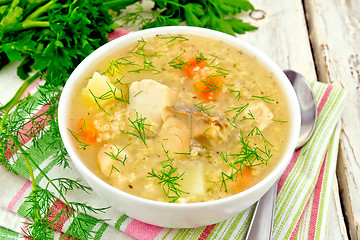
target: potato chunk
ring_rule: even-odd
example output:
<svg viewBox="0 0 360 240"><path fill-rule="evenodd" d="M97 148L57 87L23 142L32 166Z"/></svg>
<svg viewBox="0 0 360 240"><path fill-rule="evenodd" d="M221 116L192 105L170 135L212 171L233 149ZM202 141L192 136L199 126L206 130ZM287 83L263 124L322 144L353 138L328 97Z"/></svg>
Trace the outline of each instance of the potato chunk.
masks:
<svg viewBox="0 0 360 240"><path fill-rule="evenodd" d="M186 191L184 192L189 192L190 194L199 195L205 194L204 179L204 166L203 162L199 161L183 161L182 163L178 165L178 172L180 173L184 173L179 182L181 190Z"/></svg>
<svg viewBox="0 0 360 240"><path fill-rule="evenodd" d="M98 103L100 106L103 106L107 104L111 101L115 99L114 96L115 95L111 92L114 92L116 97L118 97L120 93L120 90L116 88L113 84L111 84L108 77L102 75L97 72L95 72L92 77L88 82L87 86L83 89L82 94L85 101L92 104L97 104ZM95 102L95 98L96 96L97 103Z"/></svg>
<svg viewBox="0 0 360 240"><path fill-rule="evenodd" d="M134 82L131 84L129 89L130 111L134 110L143 117L145 117L154 123L160 125L162 120L161 117L162 110L167 106L173 106L176 102L177 98L175 93L168 87L156 81L149 79L145 79L140 81Z"/></svg>

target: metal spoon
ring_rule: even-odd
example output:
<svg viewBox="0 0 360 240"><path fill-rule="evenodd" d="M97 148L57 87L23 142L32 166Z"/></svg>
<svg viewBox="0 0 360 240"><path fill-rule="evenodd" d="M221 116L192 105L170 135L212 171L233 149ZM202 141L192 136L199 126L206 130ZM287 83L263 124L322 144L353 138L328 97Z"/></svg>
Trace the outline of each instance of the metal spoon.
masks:
<svg viewBox="0 0 360 240"><path fill-rule="evenodd" d="M290 81L296 93L299 102L301 115L301 122L300 133L296 148L302 147L309 139L314 131L317 115L317 108L314 94L310 86L304 77L300 74L291 70L285 70L284 72ZM249 229L246 238L248 240L268 240L272 239L272 234L277 188L278 183L276 182L270 189L257 203Z"/></svg>

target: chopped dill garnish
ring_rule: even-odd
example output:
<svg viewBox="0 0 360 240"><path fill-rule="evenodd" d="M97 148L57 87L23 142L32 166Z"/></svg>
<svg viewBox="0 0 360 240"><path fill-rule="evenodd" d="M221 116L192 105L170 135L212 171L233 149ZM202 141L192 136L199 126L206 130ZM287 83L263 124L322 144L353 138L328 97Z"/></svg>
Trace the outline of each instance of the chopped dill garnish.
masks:
<svg viewBox="0 0 360 240"><path fill-rule="evenodd" d="M199 54L195 56L196 62L199 63L201 61L205 61L210 59L208 58L206 58L203 53L197 53Z"/></svg>
<svg viewBox="0 0 360 240"><path fill-rule="evenodd" d="M110 157L111 157L112 160L120 162L125 166L125 162L127 159L127 154L126 156L125 154L123 158L120 158L120 154L124 149L130 145L132 144L130 143L128 144L124 147L122 149L118 148L114 143L113 146L115 147L116 151L116 153L110 152L103 152Z"/></svg>
<svg viewBox="0 0 360 240"><path fill-rule="evenodd" d="M256 96L254 95L251 97L256 98L257 98L262 100L267 103L272 104L274 101L274 99L269 98L272 96Z"/></svg>
<svg viewBox="0 0 360 240"><path fill-rule="evenodd" d="M168 45L172 45L181 43L189 40L188 38L180 36L174 36L168 35L170 36L158 36L159 39L162 39L169 40L164 44Z"/></svg>
<svg viewBox="0 0 360 240"><path fill-rule="evenodd" d="M221 181L221 185L220 189L224 188L226 193L228 192L226 184L227 181L232 181L236 180L239 173L241 174L242 167L248 167L248 168L259 165L264 164L266 165L272 156L271 151L266 145L263 149L257 147L251 147L249 141L248 137L250 134L244 137L243 133L244 132L240 131L239 138L240 147L239 152L235 153L220 153L221 159L231 167L230 173L226 173L222 172L221 175L222 180Z"/></svg>
<svg viewBox="0 0 360 240"><path fill-rule="evenodd" d="M142 90L138 92L133 96L135 97L144 91Z"/></svg>
<svg viewBox="0 0 360 240"><path fill-rule="evenodd" d="M129 72L134 72L139 73L145 71L153 72L156 74L160 73L160 71L156 69L152 62L147 59L150 58L159 56L157 53L148 55L148 54L145 53L145 45L148 43L142 38L140 41L139 39L137 44L129 53L135 57L140 58L142 61L143 65L142 67L133 65L137 69L128 71Z"/></svg>
<svg viewBox="0 0 360 240"><path fill-rule="evenodd" d="M128 91L126 95L125 95L123 90L115 87L112 87L109 82L106 82L109 88L109 91L106 92L99 96L95 96L93 92L92 92L90 88L89 91L93 98L96 104L98 105L99 109L100 109L108 115L110 115L101 105L99 101L105 101L113 98L121 102L129 103L129 95ZM116 93L119 92L119 94Z"/></svg>
<svg viewBox="0 0 360 240"><path fill-rule="evenodd" d="M265 143L273 147L273 145L265 138L260 130L256 125L250 132L247 136L252 136L257 135L261 136L261 137Z"/></svg>
<svg viewBox="0 0 360 240"><path fill-rule="evenodd" d="M161 72L157 69L156 69L152 62L148 61L145 59L143 60L143 64L142 68L138 68L135 70L131 70L127 72L133 72L137 73L144 72L154 72L154 74L158 74Z"/></svg>
<svg viewBox="0 0 360 240"><path fill-rule="evenodd" d="M146 127L150 126L152 125L148 124L145 123L146 117L139 116L138 112L136 111L135 110L136 116L135 120L131 120L129 117L128 119L131 125L127 125L130 127L135 131L133 132L126 132L126 134L132 135L140 139L144 144L146 147L146 136L145 131L147 131L155 135L157 135Z"/></svg>
<svg viewBox="0 0 360 240"><path fill-rule="evenodd" d="M201 102L197 104L194 104L195 108L196 107L202 112L210 117L211 116L207 111L215 107L215 105L206 104L203 102Z"/></svg>
<svg viewBox="0 0 360 240"><path fill-rule="evenodd" d="M225 76L229 74L230 70L222 68L221 69L219 62L218 64L214 64L214 63L218 58L217 56L210 54L213 58L213 60L212 58L209 64L207 64L207 67L214 69L216 73L213 73L208 76L210 77Z"/></svg>
<svg viewBox="0 0 360 240"><path fill-rule="evenodd" d="M105 101L113 98L121 102L129 103L129 92L125 95L122 89L119 90L119 89L115 87L111 87L110 83L106 82L109 88L109 91L106 92L99 96L95 96L95 94L89 88L89 91L92 97L93 97L96 104L100 109L102 111L108 115L110 115L101 105L99 101ZM116 93L119 92L119 94Z"/></svg>
<svg viewBox="0 0 360 240"><path fill-rule="evenodd" d="M236 97L234 97L238 100L236 101L239 101L241 96L240 95L240 91L238 90L227 89L231 92L229 93L236 93Z"/></svg>
<svg viewBox="0 0 360 240"><path fill-rule="evenodd" d="M124 74L123 76L120 77L122 78L117 78L115 82L114 81L114 85L118 84L121 85L128 85L131 83L124 83L122 82L124 78Z"/></svg>
<svg viewBox="0 0 360 240"><path fill-rule="evenodd" d="M233 122L234 124L237 118L249 105L248 102L247 104L239 107L232 107L230 108L228 107L229 110L228 110L223 113L227 113L230 112L235 111L235 115L233 117L232 123Z"/></svg>
<svg viewBox="0 0 360 240"><path fill-rule="evenodd" d="M183 66L186 65L190 65L187 62L180 59L181 57L185 52L184 50L182 53L177 56L169 62L168 61L169 66L170 66L176 69L183 70Z"/></svg>
<svg viewBox="0 0 360 240"><path fill-rule="evenodd" d="M109 175L110 178L114 169L115 170L119 173L121 173L119 169L113 165L112 164L111 169Z"/></svg>
<svg viewBox="0 0 360 240"><path fill-rule="evenodd" d="M234 122L232 121L228 118L226 118L226 119L231 126L237 129L237 128Z"/></svg>
<svg viewBox="0 0 360 240"><path fill-rule="evenodd" d="M109 92L105 93L102 95L98 97L94 95L92 91L91 90L90 88L89 91L90 93L94 99L95 102L99 108L100 109L105 113L108 115L110 115L102 106L101 108L100 102L99 104L98 100L106 100L112 97L111 96L110 94L109 96Z"/></svg>
<svg viewBox="0 0 360 240"><path fill-rule="evenodd" d="M272 121L282 123L287 123L289 121L278 120L272 119Z"/></svg>
<svg viewBox="0 0 360 240"><path fill-rule="evenodd" d="M174 152L174 154L185 155L191 155L191 152Z"/></svg>
<svg viewBox="0 0 360 240"><path fill-rule="evenodd" d="M201 80L201 82L205 84L205 85L208 89L209 90L204 90L201 92L212 92L217 93L221 91L222 89L222 85L218 85L213 79L214 76L209 75L209 76L206 77L206 80Z"/></svg>
<svg viewBox="0 0 360 240"><path fill-rule="evenodd" d="M254 120L255 118L252 113L250 109L249 109L247 114L251 117L248 117L244 116L244 118L239 121L248 120Z"/></svg>
<svg viewBox="0 0 360 240"><path fill-rule="evenodd" d="M204 134L211 128L207 128L203 133Z"/></svg>
<svg viewBox="0 0 360 240"><path fill-rule="evenodd" d="M74 137L75 141L79 143L80 149L85 149L90 146L91 146L91 145L84 142L79 139L79 138L83 136L82 135L80 132L80 134L73 131L69 129L68 130L71 134ZM84 123L85 125L85 120Z"/></svg>
<svg viewBox="0 0 360 240"><path fill-rule="evenodd" d="M159 182L158 183L162 185L162 188L166 197L171 200L168 202L172 203L176 202L181 196L183 194L190 194L180 189L180 184L177 182L184 174L185 173L177 174L178 168L174 167L173 164L174 159L171 159L168 154L163 145L164 144L161 144L164 151L166 155L167 159L161 162L161 168L160 173L157 174L152 168L148 176L150 178L155 178L159 180Z"/></svg>
<svg viewBox="0 0 360 240"><path fill-rule="evenodd" d="M112 60L108 63L110 64L106 71L102 74L107 74L111 76L115 76L115 74L123 74L123 70L122 68L126 66L131 66L135 68L139 66L138 64L137 64L133 61L129 60L130 57L128 56L126 57L121 57L117 59L113 60Z"/></svg>

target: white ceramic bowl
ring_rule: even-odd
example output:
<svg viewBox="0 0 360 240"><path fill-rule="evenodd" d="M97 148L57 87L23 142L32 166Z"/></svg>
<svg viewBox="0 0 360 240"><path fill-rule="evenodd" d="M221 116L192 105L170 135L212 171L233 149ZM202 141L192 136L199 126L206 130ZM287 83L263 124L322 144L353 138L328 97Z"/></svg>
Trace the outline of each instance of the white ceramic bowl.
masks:
<svg viewBox="0 0 360 240"><path fill-rule="evenodd" d="M262 52L245 42L239 39L223 33L207 29L191 27L161 27L131 33L110 42L101 47L88 56L74 71L69 78L63 90L59 105L58 113L60 132L64 143L75 166L95 192L103 198L113 207L133 218L151 224L165 227L178 228L185 228L196 227L213 224L227 219L241 212L253 204L266 193L281 175L287 166L292 156L299 135L300 121L300 112L296 95L289 81L281 69L268 57ZM197 203L169 203L150 200L131 195L115 188L103 181L90 171L83 163L72 145L71 136L67 128L69 121L69 110L71 103L71 98L74 93L74 88L78 82L89 76L95 71L94 66L108 58L114 51L136 41L142 37L153 36L157 34L190 34L209 37L220 40L242 50L254 56L268 68L278 80L286 95L287 100L291 106L289 110L291 118L290 121L290 136L287 148L275 169L264 179L254 186L238 194L222 199L213 201Z"/></svg>

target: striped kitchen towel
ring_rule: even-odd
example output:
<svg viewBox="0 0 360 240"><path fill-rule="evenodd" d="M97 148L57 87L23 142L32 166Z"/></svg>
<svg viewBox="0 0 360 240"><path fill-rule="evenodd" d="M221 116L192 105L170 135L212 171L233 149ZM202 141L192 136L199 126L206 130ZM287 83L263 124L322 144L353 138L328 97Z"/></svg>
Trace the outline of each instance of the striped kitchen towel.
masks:
<svg viewBox="0 0 360 240"><path fill-rule="evenodd" d="M332 185L335 175L339 137L341 127L338 123L345 103L345 91L340 88L317 82L311 82L318 104L318 116L316 128L312 137L306 145L296 151L288 167L279 181L274 226L274 239L327 239L328 214ZM50 226L49 237L53 239L76 239L83 239L87 238L85 233L89 233L95 239L163 239L167 240L180 239L244 239L254 210L254 206L225 221L213 225L192 229L169 229L151 225L135 220L108 206L101 198L91 191L87 193L79 189L75 189L66 193L67 202L84 202L95 208L104 208L102 212L96 214L89 211L84 212L80 211L75 214L59 199L51 202L47 218L50 219L58 213L64 213L61 218ZM31 223L28 213L33 205L28 200L33 195L33 186L23 154L11 154L11 150L6 157L11 166L19 175L7 171L4 167L0 167L0 239L21 239ZM20 140L26 147L26 151L43 171L35 170L34 175L37 188L46 188L48 182L43 173L51 179L65 177L76 180L81 179L80 175L72 166L66 167L58 164L58 155L63 154L61 146L55 145L51 148L44 148L54 141L56 129L46 127L46 121L51 121L43 113L52 107L36 99L44 99L44 94L34 88L28 101L34 100L31 106L36 120L29 120L21 131L32 134L23 134ZM53 101L54 107L58 101ZM44 130L38 127L44 125Z"/></svg>

